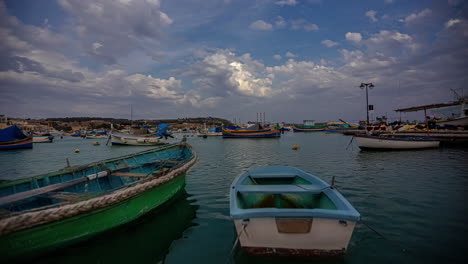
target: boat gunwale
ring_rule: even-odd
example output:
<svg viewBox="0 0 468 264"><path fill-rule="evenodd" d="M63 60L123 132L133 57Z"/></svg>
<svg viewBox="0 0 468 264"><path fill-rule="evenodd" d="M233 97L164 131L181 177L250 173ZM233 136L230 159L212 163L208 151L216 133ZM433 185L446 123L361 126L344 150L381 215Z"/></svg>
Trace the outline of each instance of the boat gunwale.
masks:
<svg viewBox="0 0 468 264"><path fill-rule="evenodd" d="M51 177L63 174L76 172L88 168L98 165L101 165L105 163L111 162L145 154L153 152L162 151L170 148L174 148L187 143L176 143L172 144L164 145L158 147L134 153L112 158L80 165L75 165L70 167L66 167L58 170L34 176L13 180L7 180L0 183L0 188L8 187L17 184L23 183L34 180L38 180L42 179L46 177Z"/></svg>
<svg viewBox="0 0 468 264"><path fill-rule="evenodd" d="M408 136L410 137L402 136L398 137L398 135L396 135L396 137L379 136L367 135L360 135L358 134L353 136L358 137L371 139L384 140L403 141L423 142L432 142L439 141L440 143L440 139L433 137L420 137Z"/></svg>

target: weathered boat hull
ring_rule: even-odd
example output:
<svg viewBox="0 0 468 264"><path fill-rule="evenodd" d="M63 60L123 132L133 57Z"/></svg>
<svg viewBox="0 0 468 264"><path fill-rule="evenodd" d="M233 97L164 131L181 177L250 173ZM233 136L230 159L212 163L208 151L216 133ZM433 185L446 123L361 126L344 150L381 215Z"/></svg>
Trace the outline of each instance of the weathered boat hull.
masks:
<svg viewBox="0 0 468 264"><path fill-rule="evenodd" d="M38 254L62 246L82 240L102 232L132 221L163 204L185 187L185 174L141 194L131 198L123 202L112 205L99 210L79 215L59 221L16 232L0 237L0 258L9 259L26 254Z"/></svg>
<svg viewBox="0 0 468 264"><path fill-rule="evenodd" d="M52 136L33 136L33 143L51 143L53 142L53 138L55 137Z"/></svg>
<svg viewBox="0 0 468 264"><path fill-rule="evenodd" d="M287 217L273 218L250 218L248 225L243 224L243 219L235 219L236 230L239 237L242 248L246 250L249 254L265 256L298 256L302 257L329 256L337 256L345 254L355 226L355 222L332 219L310 218L285 218ZM304 223L310 223L308 227L304 228ZM277 220L282 221L280 224ZM291 230L283 230L288 228Z"/></svg>
<svg viewBox="0 0 468 264"><path fill-rule="evenodd" d="M134 220L168 201L185 187L185 172L196 162L196 156L183 145L172 145L157 148L158 154L151 156L154 150L141 152L143 156L139 162L131 155L77 167L83 170L95 170L99 168L105 168L113 178L105 178L99 183L94 178L84 183L86 189L94 189L94 192L86 193L76 192L85 196L69 202L63 202L28 210L24 212L15 212L0 219L0 259L12 259L22 255L40 253L79 241ZM153 164L162 160L175 158L184 155L183 164L168 171L159 165L161 176L140 176L142 168L138 173L122 173L121 166L137 166L143 162L147 164ZM76 175L76 169L66 169L56 173L16 181L19 188L24 188L32 184L40 185L47 181L55 182L60 179L67 179L64 183L71 181L68 173L61 173L70 170ZM96 187L103 184L112 184L119 177L115 171L119 172L129 183L108 191L104 190L99 192ZM3 195L8 189L12 183L6 182L1 186ZM132 177L144 177L138 181L130 181ZM161 163L170 165L170 161L165 161ZM5 206L5 196L2 201ZM12 202L7 200L7 204Z"/></svg>
<svg viewBox="0 0 468 264"><path fill-rule="evenodd" d="M459 118L451 120L442 121L438 121L437 124L441 126L449 125L452 126L461 126L468 127L468 117L461 117L463 118Z"/></svg>
<svg viewBox="0 0 468 264"><path fill-rule="evenodd" d="M154 137L134 136L134 135L119 133L115 133L115 132L110 135L111 137L111 141L112 145L120 145L141 146L153 146L162 145L167 143L165 139Z"/></svg>
<svg viewBox="0 0 468 264"><path fill-rule="evenodd" d="M230 189L230 214L233 219L240 244L248 253L255 255L299 257L316 256L333 256L345 254L356 223L360 219L360 215L344 197L332 186L315 176L293 167L281 166L255 167L237 177L233 182Z"/></svg>
<svg viewBox="0 0 468 264"><path fill-rule="evenodd" d="M324 130L323 126L322 128L304 128L292 127L294 133L295 132L317 132L324 131Z"/></svg>
<svg viewBox="0 0 468 264"><path fill-rule="evenodd" d="M361 135L356 135L355 138L357 144L359 148L364 149L398 150L417 149L436 148L440 146L440 141L436 140L413 139L409 138L405 139L393 138L377 137Z"/></svg>
<svg viewBox="0 0 468 264"><path fill-rule="evenodd" d="M31 148L33 147L33 141L32 137L30 137L28 138L22 139L14 141L6 142L0 142L0 150L18 149Z"/></svg>
<svg viewBox="0 0 468 264"><path fill-rule="evenodd" d="M222 134L223 138L276 138L281 136L281 132L278 130L255 131L253 132L234 132L223 130Z"/></svg>

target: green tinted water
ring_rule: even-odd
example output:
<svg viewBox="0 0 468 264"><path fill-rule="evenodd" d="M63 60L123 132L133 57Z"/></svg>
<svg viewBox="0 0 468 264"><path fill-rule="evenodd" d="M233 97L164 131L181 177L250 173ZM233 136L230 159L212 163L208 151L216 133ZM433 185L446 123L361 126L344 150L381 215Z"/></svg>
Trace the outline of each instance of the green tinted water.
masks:
<svg viewBox="0 0 468 264"><path fill-rule="evenodd" d="M462 263L467 248L465 239L468 235L468 206L466 202L468 187L468 148L445 148L415 151L361 152L356 146L345 149L351 138L337 134L315 133L286 133L281 139L244 139L200 138L190 137L188 141L199 155L199 161L187 175L186 195L175 200L164 209L154 212L135 223L106 233L89 240L27 262L33 263L227 263L235 238L235 231L229 215L229 186L235 177L252 166L273 165L285 165L294 166L319 176L329 183L334 175L339 190L362 215L364 223L371 226L387 239L382 238L363 224L358 225L351 240L347 255L341 258L329 260L297 260L250 257L237 248L230 263ZM52 171L65 166L67 157L73 165L81 164L140 151L148 147L117 147L105 146L105 140L100 140L102 146L93 146L92 142L98 141L76 138L64 138L50 144L35 144L34 149L0 152L0 179L13 179ZM300 150L292 150L292 145L300 145ZM81 153L73 153L78 148Z"/></svg>

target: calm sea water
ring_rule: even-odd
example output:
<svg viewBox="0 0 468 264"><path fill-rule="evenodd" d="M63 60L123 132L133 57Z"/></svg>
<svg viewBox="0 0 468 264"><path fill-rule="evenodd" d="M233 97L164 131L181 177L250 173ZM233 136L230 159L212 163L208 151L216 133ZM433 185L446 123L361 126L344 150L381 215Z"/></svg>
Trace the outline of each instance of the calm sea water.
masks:
<svg viewBox="0 0 468 264"><path fill-rule="evenodd" d="M186 193L182 194L163 209L153 212L134 223L102 234L91 239L34 260L35 263L298 263L460 263L466 260L468 229L468 205L466 201L468 188L468 148L444 148L414 151L362 152L353 143L347 148L351 138L338 134L319 133L287 133L279 139L233 139L188 137L188 141L199 155L199 160L187 175ZM285 165L294 166L315 174L329 183L334 175L339 190L362 215L363 223L356 228L349 246L347 255L340 258L323 260L296 260L252 257L247 255L238 248L230 255L235 239L235 230L229 215L229 185L236 176L251 167L263 165ZM52 171L64 167L68 158L72 165L81 164L140 151L148 147L113 147L105 145L106 140L100 140L102 146L92 146L95 141L78 138L57 139L53 144L35 144L33 150L0 151L0 179L14 179ZM300 150L292 150L292 145L300 145ZM74 149L80 149L80 153L74 153Z"/></svg>

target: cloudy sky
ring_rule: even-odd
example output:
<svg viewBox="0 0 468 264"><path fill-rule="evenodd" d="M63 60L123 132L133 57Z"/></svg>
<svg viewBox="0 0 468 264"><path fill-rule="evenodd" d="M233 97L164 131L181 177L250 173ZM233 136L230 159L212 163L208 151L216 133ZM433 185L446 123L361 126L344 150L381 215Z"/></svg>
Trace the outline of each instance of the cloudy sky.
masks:
<svg viewBox="0 0 468 264"><path fill-rule="evenodd" d="M468 90L468 15L466 0L414 1L396 0L80 0L0 0L0 113L8 116L37 118L75 116L93 116L129 118L132 105L135 119L152 119L209 116L246 121L256 119L256 112L266 112L267 121L302 122L303 118L321 121L343 119L355 122L366 118L365 91L359 88L361 82L372 82L376 87L369 91L369 102L375 105L376 115L398 116L393 109L454 100L451 89Z"/></svg>

